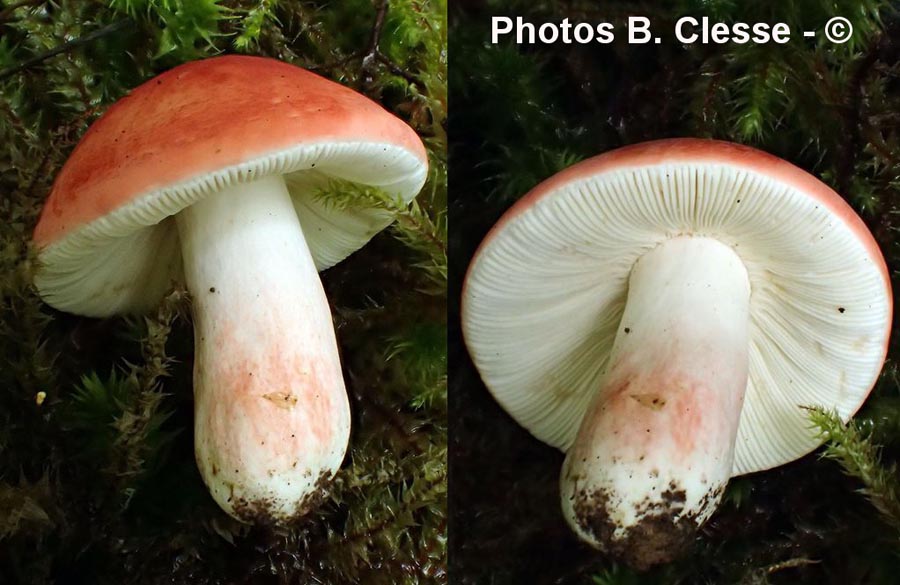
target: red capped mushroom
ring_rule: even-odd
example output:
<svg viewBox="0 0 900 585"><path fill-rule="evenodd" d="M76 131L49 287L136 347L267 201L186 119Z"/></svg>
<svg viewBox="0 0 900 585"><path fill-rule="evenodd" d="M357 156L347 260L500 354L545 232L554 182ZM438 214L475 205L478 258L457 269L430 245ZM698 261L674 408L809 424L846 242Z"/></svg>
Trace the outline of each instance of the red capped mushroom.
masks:
<svg viewBox="0 0 900 585"><path fill-rule="evenodd" d="M302 69L270 59L230 56L183 64L145 83L114 105L90 127L58 175L33 236L40 252L36 285L44 300L60 310L96 317L144 310L157 302L173 280L184 280L191 294L195 336L195 442L198 467L214 498L225 511L243 522L286 523L304 513L342 462L349 436L350 416L329 307L317 272L341 261L393 220L380 209L340 210L315 195L333 179L376 186L409 202L424 184L427 165L424 147L412 129L367 98Z"/></svg>
<svg viewBox="0 0 900 585"><path fill-rule="evenodd" d="M468 349L489 391L516 420L538 438L567 452L560 483L563 513L580 538L640 568L671 560L715 509L730 477L779 466L806 454L821 442L808 423L804 406L825 406L847 419L860 407L876 380L885 358L892 313L891 289L884 259L868 229L842 198L814 177L782 160L748 147L710 140L678 139L634 145L579 163L539 185L509 210L487 236L470 264L463 295L463 329Z"/></svg>

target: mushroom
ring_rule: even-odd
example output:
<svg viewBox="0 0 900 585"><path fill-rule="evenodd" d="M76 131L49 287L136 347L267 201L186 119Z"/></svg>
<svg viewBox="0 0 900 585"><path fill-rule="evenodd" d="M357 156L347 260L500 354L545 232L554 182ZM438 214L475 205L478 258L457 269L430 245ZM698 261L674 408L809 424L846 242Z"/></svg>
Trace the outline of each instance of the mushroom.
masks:
<svg viewBox="0 0 900 585"><path fill-rule="evenodd" d="M292 65L258 57L227 56L183 64L145 83L115 104L91 126L57 176L33 236L40 255L34 284L45 301L59 310L94 317L146 310L158 302L173 281L184 281L191 294L194 331L195 456L202 476L216 502L229 514L244 522L285 524L307 512L341 464L349 438L350 414L328 302L317 272L340 262L392 221L391 213L376 208L344 210L321 199L322 188L345 181L378 187L408 203L426 180L427 164L424 146L411 128L360 94Z"/></svg>
<svg viewBox="0 0 900 585"><path fill-rule="evenodd" d="M506 411L537 438L566 452L560 483L563 515L581 539L641 569L673 559L715 510L729 478L778 466L812 451L822 441L810 427L804 406L834 408L845 421L857 411L875 383L885 358L892 313L891 290L885 260L863 222L837 194L814 177L784 161L748 147L712 140L674 139L626 147L576 164L536 187L508 211L486 237L470 265L463 292L463 330L467 346L485 384Z"/></svg>

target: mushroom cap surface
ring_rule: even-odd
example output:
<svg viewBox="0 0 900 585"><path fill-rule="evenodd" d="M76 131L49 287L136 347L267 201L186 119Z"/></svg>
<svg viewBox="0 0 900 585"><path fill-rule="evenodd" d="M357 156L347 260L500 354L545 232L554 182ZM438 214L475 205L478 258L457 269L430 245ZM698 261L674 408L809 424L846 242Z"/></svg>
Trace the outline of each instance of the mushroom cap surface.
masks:
<svg viewBox="0 0 900 585"><path fill-rule="evenodd" d="M688 235L711 237L731 246L745 264L751 280L749 378L735 446L734 475L772 468L807 454L822 442L811 429L803 406L834 408L845 421L858 410L876 381L885 359L892 318L892 297L888 271L879 248L865 224L837 193L806 172L765 152L726 142L698 139L671 139L629 146L580 162L542 183L516 203L489 232L471 262L464 284L462 314L464 338L484 382L503 408L538 439L567 451L590 401L601 387L616 333L631 331L622 318L631 268L642 255L670 238ZM666 335L661 331L641 334Z"/></svg>
<svg viewBox="0 0 900 585"><path fill-rule="evenodd" d="M152 306L182 271L177 230L172 215L223 187L274 174L283 174L317 267L320 271L344 259L392 221L392 215L380 209L340 209L315 196L334 179L378 187L408 203L422 187L427 173L427 159L423 144L410 127L372 101L350 89L295 66L272 59L244 56L225 56L183 64L148 81L114 104L89 128L57 176L33 235L40 252L36 284L45 301L62 310L98 317Z"/></svg>

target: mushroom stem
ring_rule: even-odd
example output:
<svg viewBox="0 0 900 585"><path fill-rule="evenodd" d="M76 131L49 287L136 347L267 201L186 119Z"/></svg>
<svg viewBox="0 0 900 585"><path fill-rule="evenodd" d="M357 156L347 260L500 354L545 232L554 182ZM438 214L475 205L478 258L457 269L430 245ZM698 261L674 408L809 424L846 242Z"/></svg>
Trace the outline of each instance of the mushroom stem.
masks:
<svg viewBox="0 0 900 585"><path fill-rule="evenodd" d="M734 445L748 376L749 276L741 260L730 247L707 237L678 237L667 241L641 257L631 271L627 301L602 386L584 416L576 440L567 454L561 479L562 507L568 522L583 539L640 569L671 560L715 509L732 472Z"/></svg>
<svg viewBox="0 0 900 585"><path fill-rule="evenodd" d="M281 176L231 186L200 201L177 216L187 287L191 291L195 337L194 391L195 399L195 455L203 478L217 503L232 516L245 522L286 524L309 510L342 461L349 437L349 410L329 306L289 194Z"/></svg>

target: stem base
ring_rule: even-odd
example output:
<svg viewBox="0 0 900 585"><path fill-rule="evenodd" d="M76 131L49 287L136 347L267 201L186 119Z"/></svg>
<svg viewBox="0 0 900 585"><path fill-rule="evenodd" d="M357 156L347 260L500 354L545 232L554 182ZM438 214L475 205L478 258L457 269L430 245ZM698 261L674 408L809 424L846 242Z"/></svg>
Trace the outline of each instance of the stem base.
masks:
<svg viewBox="0 0 900 585"><path fill-rule="evenodd" d="M242 522L287 524L307 511L321 495L323 486L340 466L349 439L350 418L330 309L288 192L281 177L267 177L253 182L229 187L198 202L177 216L188 289L192 294L195 335L194 393L195 397L195 453L200 471L214 498L224 510Z"/></svg>
<svg viewBox="0 0 900 585"><path fill-rule="evenodd" d="M678 236L644 255L632 269L626 306L602 386L583 419L575 442L568 452L560 482L564 515L581 538L641 568L669 560L714 510L731 475L735 441L748 375L749 279L743 263L730 247L708 238Z"/></svg>

